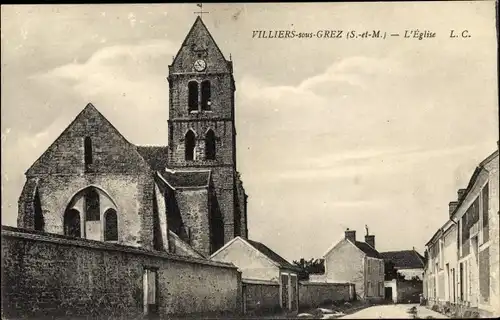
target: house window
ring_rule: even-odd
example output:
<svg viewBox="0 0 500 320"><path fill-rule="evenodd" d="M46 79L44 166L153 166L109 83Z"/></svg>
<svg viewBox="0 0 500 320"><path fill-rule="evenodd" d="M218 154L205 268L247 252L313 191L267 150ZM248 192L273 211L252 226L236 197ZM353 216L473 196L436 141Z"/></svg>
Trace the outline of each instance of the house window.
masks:
<svg viewBox="0 0 500 320"><path fill-rule="evenodd" d="M189 112L198 110L198 98L199 94L198 89L198 82L194 81L190 81L188 84L188 110Z"/></svg>
<svg viewBox="0 0 500 320"><path fill-rule="evenodd" d="M483 213L482 211L483 221L482 227L483 239L483 243L487 242L489 239L489 185L488 182L482 190L482 205Z"/></svg>
<svg viewBox="0 0 500 320"><path fill-rule="evenodd" d="M190 161L195 159L195 152L196 140L194 132L190 130L186 133L185 140L185 160L186 160Z"/></svg>
<svg viewBox="0 0 500 320"><path fill-rule="evenodd" d="M118 239L118 229L117 214L115 210L113 209L107 209L104 215L105 228L104 233L104 241L117 241Z"/></svg>
<svg viewBox="0 0 500 320"><path fill-rule="evenodd" d="M369 280L367 283L367 296L370 297L372 296L372 284Z"/></svg>
<svg viewBox="0 0 500 320"><path fill-rule="evenodd" d="M216 150L216 142L214 130L209 129L206 135L205 144L205 156L207 160L215 160Z"/></svg>
<svg viewBox="0 0 500 320"><path fill-rule="evenodd" d="M211 106L211 86L210 81L206 80L201 83L201 104L202 110L210 110Z"/></svg>
<svg viewBox="0 0 500 320"><path fill-rule="evenodd" d="M369 259L367 259L367 273L370 274L371 274L371 260Z"/></svg>
<svg viewBox="0 0 500 320"><path fill-rule="evenodd" d="M93 188L88 188L86 193L85 202L85 206L86 210L85 213L86 221L99 221L100 219L100 201L98 192Z"/></svg>
<svg viewBox="0 0 500 320"><path fill-rule="evenodd" d="M153 268L145 268L143 275L143 285L144 307L144 315L150 315L157 314L158 309L157 308L157 270Z"/></svg>
<svg viewBox="0 0 500 320"><path fill-rule="evenodd" d="M458 255L460 256L462 255L461 248L462 250L461 241L461 220L458 220L457 227L457 245Z"/></svg>
<svg viewBox="0 0 500 320"><path fill-rule="evenodd" d="M34 203L34 229L37 231L44 231L44 219L42 210L41 205L41 203L38 191L38 189L35 194Z"/></svg>
<svg viewBox="0 0 500 320"><path fill-rule="evenodd" d="M439 241L440 253L440 269L443 269L444 263L444 241L442 240Z"/></svg>
<svg viewBox="0 0 500 320"><path fill-rule="evenodd" d="M86 172L91 171L93 162L93 158L92 141L90 137L85 137L84 142L84 156L85 170Z"/></svg>
<svg viewBox="0 0 500 320"><path fill-rule="evenodd" d="M72 237L81 237L80 215L79 211L75 209L70 209L65 212L64 219L64 231L65 235Z"/></svg>

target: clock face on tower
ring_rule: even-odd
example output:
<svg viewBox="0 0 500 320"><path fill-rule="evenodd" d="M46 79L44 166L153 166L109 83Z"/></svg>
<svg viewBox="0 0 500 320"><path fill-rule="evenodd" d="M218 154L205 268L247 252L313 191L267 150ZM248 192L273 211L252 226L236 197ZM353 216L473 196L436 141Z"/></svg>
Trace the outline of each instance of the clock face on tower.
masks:
<svg viewBox="0 0 500 320"><path fill-rule="evenodd" d="M194 69L199 72L204 71L206 67L206 62L204 60L200 59L198 60L196 60L194 64Z"/></svg>

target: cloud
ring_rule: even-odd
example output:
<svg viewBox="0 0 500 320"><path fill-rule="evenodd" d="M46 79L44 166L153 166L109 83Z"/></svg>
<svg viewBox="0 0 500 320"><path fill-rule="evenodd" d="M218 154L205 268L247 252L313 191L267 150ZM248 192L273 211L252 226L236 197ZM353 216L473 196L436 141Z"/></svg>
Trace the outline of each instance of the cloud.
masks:
<svg viewBox="0 0 500 320"><path fill-rule="evenodd" d="M266 100L270 102L280 102L283 109L292 110L304 109L317 111L332 101L331 97L335 97L335 101L341 100L346 94L338 96L335 91L324 92L320 90L323 87L338 87L339 90L349 88L357 92L361 92L367 87L372 84L369 76L375 76L380 78L389 76L394 77L404 75L408 75L401 70L401 66L395 62L384 59L378 59L358 56L344 59L332 64L328 67L320 74L312 76L303 80L296 86L288 86L272 85L252 77L243 77L241 87L244 88L243 93L245 99L254 100ZM281 110L276 108L275 111Z"/></svg>
<svg viewBox="0 0 500 320"><path fill-rule="evenodd" d="M458 156L464 156L478 150L484 149L486 144L479 145L465 146L446 149L422 150L397 150L387 151L365 150L353 151L342 154L327 155L319 158L302 158L301 161L296 163L293 168L276 171L265 172L266 179L275 183L286 183L292 181L297 182L307 180L326 181L334 179L349 177L355 178L360 177L366 178L372 176L382 177L383 176L395 176L401 174L405 175L412 171L415 166L429 166L439 158L449 159Z"/></svg>
<svg viewBox="0 0 500 320"><path fill-rule="evenodd" d="M43 73L34 75L31 77L46 80L58 79L80 81L84 81L91 78L94 74L109 76L109 80L116 80L120 78L126 78L130 80L138 73L143 76L156 69L150 67L151 61L157 59L164 59L168 56L176 53L175 46L167 40L149 40L136 45L118 45L105 47L97 51L84 63L72 63L58 67Z"/></svg>
<svg viewBox="0 0 500 320"><path fill-rule="evenodd" d="M50 92L66 90L71 92L70 98L84 103L91 102L107 117L127 137L136 138L131 140L143 144L165 144L167 131L164 119L160 119L157 115L161 112L168 110L168 89L165 77L167 70L163 70L162 66L176 53L176 47L169 40L148 40L135 45L119 45L105 47L97 51L86 61L82 63L75 62L54 68L46 72L30 76ZM139 132L137 130L138 125L144 129ZM151 137L156 137L151 141Z"/></svg>

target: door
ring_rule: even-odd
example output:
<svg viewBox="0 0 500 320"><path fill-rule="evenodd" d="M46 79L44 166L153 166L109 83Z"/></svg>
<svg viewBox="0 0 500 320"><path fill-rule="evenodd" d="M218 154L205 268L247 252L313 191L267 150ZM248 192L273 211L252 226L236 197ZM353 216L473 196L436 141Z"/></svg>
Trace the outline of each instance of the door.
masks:
<svg viewBox="0 0 500 320"><path fill-rule="evenodd" d="M297 311L298 309L298 283L297 276L292 274L290 276L290 305L291 311Z"/></svg>
<svg viewBox="0 0 500 320"><path fill-rule="evenodd" d="M144 314L149 317L156 315L158 310L157 305L157 273L156 269L144 269L143 279L144 307Z"/></svg>
<svg viewBox="0 0 500 320"><path fill-rule="evenodd" d="M288 310L289 308L289 278L288 274L281 274L281 306L284 310Z"/></svg>
<svg viewBox="0 0 500 320"><path fill-rule="evenodd" d="M453 303L457 302L456 301L456 283L455 270L453 267L452 272L452 279L453 285L452 283L453 288L452 292L453 296Z"/></svg>
<svg viewBox="0 0 500 320"><path fill-rule="evenodd" d="M471 289L470 296L471 307L477 307L478 303L479 283L478 284L479 277L478 270L479 272L478 261L478 237L476 236L470 239L471 245L471 250L472 256L469 261L470 261L470 276L471 274L470 281L471 281L470 285Z"/></svg>
<svg viewBox="0 0 500 320"><path fill-rule="evenodd" d="M247 286L244 284L242 284L242 304L243 314L246 314L247 310Z"/></svg>
<svg viewBox="0 0 500 320"><path fill-rule="evenodd" d="M392 287L385 287L385 300L391 301L393 300L392 293Z"/></svg>
<svg viewBox="0 0 500 320"><path fill-rule="evenodd" d="M460 285L459 283L460 295L460 301L464 301L464 270L463 263L460 263L459 276Z"/></svg>
<svg viewBox="0 0 500 320"><path fill-rule="evenodd" d="M448 262L446 265L446 283L447 297L447 301L451 301L451 287L450 270Z"/></svg>

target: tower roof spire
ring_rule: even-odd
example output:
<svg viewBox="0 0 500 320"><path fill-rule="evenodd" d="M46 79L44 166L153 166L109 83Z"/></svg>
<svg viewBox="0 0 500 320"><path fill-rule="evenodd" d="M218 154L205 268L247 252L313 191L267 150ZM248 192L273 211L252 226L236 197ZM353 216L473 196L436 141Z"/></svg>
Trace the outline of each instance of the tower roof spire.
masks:
<svg viewBox="0 0 500 320"><path fill-rule="evenodd" d="M169 70L170 73L189 72L195 72L193 68L194 63L199 60L204 60L206 67L206 72L232 72L232 67L230 62L226 60L222 52L211 35L200 16L198 16L188 33L175 57Z"/></svg>

